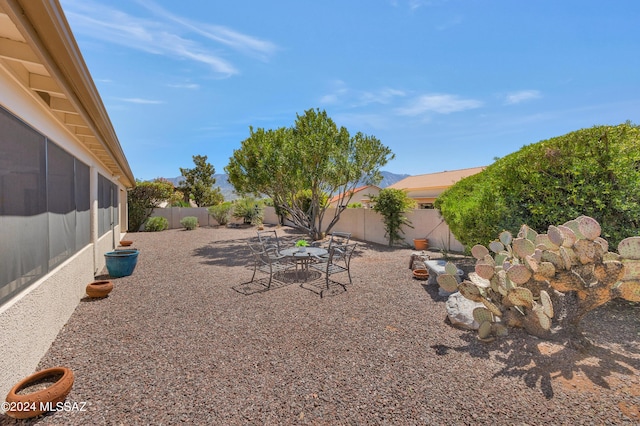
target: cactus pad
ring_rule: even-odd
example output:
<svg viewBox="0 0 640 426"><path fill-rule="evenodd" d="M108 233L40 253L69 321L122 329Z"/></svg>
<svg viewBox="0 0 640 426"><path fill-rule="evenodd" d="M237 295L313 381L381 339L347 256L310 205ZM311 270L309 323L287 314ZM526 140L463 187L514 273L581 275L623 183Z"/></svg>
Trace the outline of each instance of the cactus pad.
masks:
<svg viewBox="0 0 640 426"><path fill-rule="evenodd" d="M629 301L634 302L640 302L640 281L624 281L615 287L616 293L622 298Z"/></svg>
<svg viewBox="0 0 640 426"><path fill-rule="evenodd" d="M484 246L479 244L474 246L471 250L471 252L472 256L478 260L482 260L488 253L489 255L489 250Z"/></svg>
<svg viewBox="0 0 640 426"><path fill-rule="evenodd" d="M486 279L490 280L493 276L495 272L495 270L494 266L486 264L481 263L475 265L475 271L477 275L485 279Z"/></svg>
<svg viewBox="0 0 640 426"><path fill-rule="evenodd" d="M507 276L513 283L518 284L523 284L527 282L532 276L532 272L525 266L520 264L516 264L511 267L507 272Z"/></svg>
<svg viewBox="0 0 640 426"><path fill-rule="evenodd" d="M488 310L496 316L500 317L502 316L502 312L498 306L497 306L492 302L484 298L481 301L485 306Z"/></svg>
<svg viewBox="0 0 640 426"><path fill-rule="evenodd" d="M515 238L513 242L512 246L515 253L518 257L523 258L534 253L536 248L535 244L531 240L524 238Z"/></svg>
<svg viewBox="0 0 640 426"><path fill-rule="evenodd" d="M588 216L581 216L576 219L579 225L579 231L585 238L589 240L593 240L599 237L601 233L601 227L599 223L594 219Z"/></svg>
<svg viewBox="0 0 640 426"><path fill-rule="evenodd" d="M602 246L595 242L587 239L577 240L573 247L573 248L578 260L582 264L589 264L601 259L604 253L602 249Z"/></svg>
<svg viewBox="0 0 640 426"><path fill-rule="evenodd" d="M579 223L578 221L574 219L565 223L563 226L567 227L571 229L578 240L581 239L585 239L585 237L582 233L579 228Z"/></svg>
<svg viewBox="0 0 640 426"><path fill-rule="evenodd" d="M621 241L618 246L618 252L622 258L629 259L640 260L640 236L626 238Z"/></svg>
<svg viewBox="0 0 640 426"><path fill-rule="evenodd" d="M548 229L548 231L547 235L551 243L557 246L562 246L562 245L564 241L564 236L562 233L556 226L550 225Z"/></svg>
<svg viewBox="0 0 640 426"><path fill-rule="evenodd" d="M491 328L492 323L489 321L485 321L480 324L480 326L478 330L478 337L481 339L486 339L491 336L492 326Z"/></svg>
<svg viewBox="0 0 640 426"><path fill-rule="evenodd" d="M480 325L484 322L493 322L493 316L489 310L483 307L478 307L473 310L473 317Z"/></svg>
<svg viewBox="0 0 640 426"><path fill-rule="evenodd" d="M536 270L535 278L542 281L546 279L552 278L556 273L556 267L550 262L541 262L539 265L537 272Z"/></svg>
<svg viewBox="0 0 640 426"><path fill-rule="evenodd" d="M538 234L535 241L536 247L538 248L550 250L557 250L559 246L550 241L548 234Z"/></svg>
<svg viewBox="0 0 640 426"><path fill-rule="evenodd" d="M565 247L572 247L574 243L578 240L575 234L572 229L563 225L559 225L557 228L562 234L564 238L562 245Z"/></svg>
<svg viewBox="0 0 640 426"><path fill-rule="evenodd" d="M544 330L550 330L551 324L551 320L544 312L541 306L537 305L533 310L541 328Z"/></svg>
<svg viewBox="0 0 640 426"><path fill-rule="evenodd" d="M499 241L505 246L507 246L511 244L513 237L511 233L507 231L504 231L499 234Z"/></svg>
<svg viewBox="0 0 640 426"><path fill-rule="evenodd" d="M458 287L458 282L456 276L448 274L442 274L437 277L437 281L441 288L447 292L451 293L457 291Z"/></svg>
<svg viewBox="0 0 640 426"><path fill-rule="evenodd" d="M540 293L540 302L542 306L544 314L547 316L550 318L553 318L554 314L553 304L549 295L545 290L541 290Z"/></svg>
<svg viewBox="0 0 640 426"><path fill-rule="evenodd" d="M492 252L496 253L499 253L505 249L505 246L499 241L493 241L489 244L489 248Z"/></svg>
<svg viewBox="0 0 640 426"><path fill-rule="evenodd" d="M448 274L456 276L458 273L458 269L455 264L454 264L451 262L447 262L445 266L445 273Z"/></svg>
<svg viewBox="0 0 640 426"><path fill-rule="evenodd" d="M462 296L470 300L477 302L481 302L483 298L481 294L480 290L476 285L469 281L466 280L458 285L458 290Z"/></svg>
<svg viewBox="0 0 640 426"><path fill-rule="evenodd" d="M624 281L636 280L640 280L640 260L624 259L623 258L622 263L624 266L624 275L620 279Z"/></svg>
<svg viewBox="0 0 640 426"><path fill-rule="evenodd" d="M533 305L533 296L530 290L526 288L522 287L517 287L510 290L507 295L508 300L515 306L522 306L530 309Z"/></svg>

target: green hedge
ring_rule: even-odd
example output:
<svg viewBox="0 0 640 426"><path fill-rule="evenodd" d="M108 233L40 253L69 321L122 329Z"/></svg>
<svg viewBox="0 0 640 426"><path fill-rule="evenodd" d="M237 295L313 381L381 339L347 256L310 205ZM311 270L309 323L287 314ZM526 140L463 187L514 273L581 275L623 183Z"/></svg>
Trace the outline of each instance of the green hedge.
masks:
<svg viewBox="0 0 640 426"><path fill-rule="evenodd" d="M627 123L616 126L599 126L581 130L526 146L518 151L498 160L482 172L459 181L440 196L435 204L459 241L469 248L478 243L485 245L504 229L517 233L520 225L525 224L540 232L545 232L549 225L563 223L581 215L587 215L597 219L603 229L603 236L614 248L621 239L640 233L640 127Z"/></svg>

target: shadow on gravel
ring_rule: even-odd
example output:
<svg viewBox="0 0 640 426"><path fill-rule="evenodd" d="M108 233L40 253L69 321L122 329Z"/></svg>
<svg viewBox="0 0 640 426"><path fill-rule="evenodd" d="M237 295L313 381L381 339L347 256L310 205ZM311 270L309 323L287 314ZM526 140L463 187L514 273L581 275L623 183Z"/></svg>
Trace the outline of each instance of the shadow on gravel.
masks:
<svg viewBox="0 0 640 426"><path fill-rule="evenodd" d="M578 373L585 376L595 386L605 389L611 389L606 378L614 374L633 377L640 368L640 359L619 353L598 345L597 342L581 350L574 349L565 342L541 340L529 335L523 330L513 330L509 336L487 344L479 341L475 331L469 331L459 337L468 343L460 347L452 347L444 345L431 345L437 355L446 356L449 351L463 352L473 357L486 359L492 356L505 366L493 377L520 377L528 387L534 389L538 388L548 400L554 397L553 380L560 378L571 380ZM622 345L623 341L611 343Z"/></svg>
<svg viewBox="0 0 640 426"><path fill-rule="evenodd" d="M227 266L229 267L246 265L254 261L247 245L247 239L235 239L233 240L227 240L215 241L205 246L194 249L194 255L203 258L203 263L214 266Z"/></svg>

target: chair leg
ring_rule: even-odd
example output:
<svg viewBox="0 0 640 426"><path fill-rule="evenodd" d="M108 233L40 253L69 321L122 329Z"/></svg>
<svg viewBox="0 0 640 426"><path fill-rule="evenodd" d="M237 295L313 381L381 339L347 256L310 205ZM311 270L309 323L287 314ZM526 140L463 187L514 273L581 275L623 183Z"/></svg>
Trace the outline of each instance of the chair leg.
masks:
<svg viewBox="0 0 640 426"><path fill-rule="evenodd" d="M256 274L257 268L257 264L254 264L254 269L252 277L250 281L251 282L253 282L254 279Z"/></svg>

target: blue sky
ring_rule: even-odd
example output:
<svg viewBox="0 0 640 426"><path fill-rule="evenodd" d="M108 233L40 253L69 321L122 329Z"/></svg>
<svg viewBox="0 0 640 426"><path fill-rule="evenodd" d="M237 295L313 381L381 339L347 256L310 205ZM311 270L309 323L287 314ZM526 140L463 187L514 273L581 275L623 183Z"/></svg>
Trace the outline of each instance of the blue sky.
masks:
<svg viewBox="0 0 640 426"><path fill-rule="evenodd" d="M193 168L192 155L205 155L220 174L232 154L249 135L249 127L270 129L293 126L296 116L311 108L323 109L340 127L378 137L397 157L382 169L396 173L419 174L487 165L525 145L587 127L631 121L640 125L640 1L548 0L524 1L502 0L277 0L273 1L61 0L64 10L136 178L179 177L179 167Z"/></svg>

